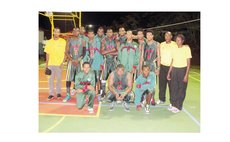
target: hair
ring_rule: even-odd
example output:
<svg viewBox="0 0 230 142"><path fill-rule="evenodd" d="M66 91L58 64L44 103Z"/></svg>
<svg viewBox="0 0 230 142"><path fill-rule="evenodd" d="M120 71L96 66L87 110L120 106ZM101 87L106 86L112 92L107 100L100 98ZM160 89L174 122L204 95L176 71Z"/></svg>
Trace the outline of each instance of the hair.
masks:
<svg viewBox="0 0 230 142"><path fill-rule="evenodd" d="M91 68L91 66L90 62L84 62L82 66L84 67L84 65L88 64L90 66Z"/></svg>
<svg viewBox="0 0 230 142"><path fill-rule="evenodd" d="M177 34L177 36L175 37L175 41L177 37L178 39L178 37L182 39L183 43L185 42L185 36L184 35L180 33L181 34Z"/></svg>
<svg viewBox="0 0 230 142"><path fill-rule="evenodd" d="M165 36L167 34L170 34L172 37L172 33L169 31L165 32Z"/></svg>
<svg viewBox="0 0 230 142"><path fill-rule="evenodd" d="M143 65L142 67L142 71L144 68L149 68L150 69L149 65Z"/></svg>
<svg viewBox="0 0 230 142"><path fill-rule="evenodd" d="M123 64L119 64L116 66L116 70L117 69L123 68L124 70L124 65Z"/></svg>
<svg viewBox="0 0 230 142"><path fill-rule="evenodd" d="M125 33L129 34L127 33L133 34L131 30L129 30Z"/></svg>
<svg viewBox="0 0 230 142"><path fill-rule="evenodd" d="M88 33L91 33L91 31L94 35L94 31L93 30L89 30Z"/></svg>
<svg viewBox="0 0 230 142"><path fill-rule="evenodd" d="M125 31L125 27L123 26L119 26L119 29L124 28Z"/></svg>
<svg viewBox="0 0 230 142"><path fill-rule="evenodd" d="M80 28L76 27L72 29L74 30L73 31L78 29L79 31L79 29Z"/></svg>
<svg viewBox="0 0 230 142"><path fill-rule="evenodd" d="M148 33L152 33L152 35L154 35L153 30L148 30L147 29L146 34Z"/></svg>
<svg viewBox="0 0 230 142"><path fill-rule="evenodd" d="M101 26L100 26L97 31L102 30L104 31L104 28Z"/></svg>
<svg viewBox="0 0 230 142"><path fill-rule="evenodd" d="M140 32L142 32L144 35L144 30L140 28L138 30L137 28L137 33Z"/></svg>
<svg viewBox="0 0 230 142"><path fill-rule="evenodd" d="M59 29L60 31L62 30L58 27L54 27L54 31L55 30Z"/></svg>
<svg viewBox="0 0 230 142"><path fill-rule="evenodd" d="M112 27L108 27L106 31L112 30L113 31Z"/></svg>

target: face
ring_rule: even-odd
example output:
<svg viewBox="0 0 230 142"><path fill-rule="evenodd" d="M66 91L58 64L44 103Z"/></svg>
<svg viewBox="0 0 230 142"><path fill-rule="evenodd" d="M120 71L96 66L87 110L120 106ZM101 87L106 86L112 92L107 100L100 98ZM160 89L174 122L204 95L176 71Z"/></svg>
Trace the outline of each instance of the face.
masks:
<svg viewBox="0 0 230 142"><path fill-rule="evenodd" d="M107 37L111 38L113 35L113 30L107 30L107 34L106 32Z"/></svg>
<svg viewBox="0 0 230 142"><path fill-rule="evenodd" d="M149 67L144 67L142 71L144 77L148 77L148 76L150 72L150 71Z"/></svg>
<svg viewBox="0 0 230 142"><path fill-rule="evenodd" d="M88 35L89 39L93 39L94 37L94 33L92 32L88 32Z"/></svg>
<svg viewBox="0 0 230 142"><path fill-rule="evenodd" d="M119 34L122 36L124 36L126 32L124 28L119 28Z"/></svg>
<svg viewBox="0 0 230 142"><path fill-rule="evenodd" d="M79 34L79 28L74 28L73 31L73 36L77 37Z"/></svg>
<svg viewBox="0 0 230 142"><path fill-rule="evenodd" d="M120 68L116 69L118 76L122 76L124 73L124 68Z"/></svg>
<svg viewBox="0 0 230 142"><path fill-rule="evenodd" d="M133 33L127 32L126 36L127 40L131 40L133 35L131 34Z"/></svg>
<svg viewBox="0 0 230 142"><path fill-rule="evenodd" d="M85 28L84 27L80 27L80 34L84 35L83 34L85 33Z"/></svg>
<svg viewBox="0 0 230 142"><path fill-rule="evenodd" d="M138 31L137 35L138 39L143 39L144 35L142 31Z"/></svg>
<svg viewBox="0 0 230 142"><path fill-rule="evenodd" d="M84 73L88 74L90 70L90 65L88 64L84 64L83 69Z"/></svg>
<svg viewBox="0 0 230 142"><path fill-rule="evenodd" d="M149 41L153 40L153 36L154 37L152 33L151 32L147 32L149 33L146 33L146 37L148 41Z"/></svg>
<svg viewBox="0 0 230 142"><path fill-rule="evenodd" d="M102 29L98 29L97 33L99 37L103 36L104 32L104 30Z"/></svg>
<svg viewBox="0 0 230 142"><path fill-rule="evenodd" d="M181 37L177 37L176 40L177 45L182 45L184 41L183 41Z"/></svg>
<svg viewBox="0 0 230 142"><path fill-rule="evenodd" d="M53 33L55 38L58 38L60 35L60 29L54 29L54 32Z"/></svg>
<svg viewBox="0 0 230 142"><path fill-rule="evenodd" d="M166 33L165 36L165 40L166 42L170 42L172 38L172 35L170 33Z"/></svg>

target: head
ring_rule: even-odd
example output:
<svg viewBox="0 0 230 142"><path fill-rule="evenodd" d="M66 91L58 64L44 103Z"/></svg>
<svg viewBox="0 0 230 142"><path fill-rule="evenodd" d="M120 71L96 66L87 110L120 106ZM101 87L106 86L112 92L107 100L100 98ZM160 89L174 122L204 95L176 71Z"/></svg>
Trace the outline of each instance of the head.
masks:
<svg viewBox="0 0 230 142"><path fill-rule="evenodd" d="M113 32L112 28L108 28L106 32L107 37L110 38L113 36Z"/></svg>
<svg viewBox="0 0 230 142"><path fill-rule="evenodd" d="M80 28L80 34L83 35L85 34L85 28L86 27L82 26Z"/></svg>
<svg viewBox="0 0 230 142"><path fill-rule="evenodd" d="M104 35L104 31L103 27L99 27L97 31L98 36L101 37Z"/></svg>
<svg viewBox="0 0 230 142"><path fill-rule="evenodd" d="M89 39L93 39L94 37L94 31L88 31L88 37Z"/></svg>
<svg viewBox="0 0 230 142"><path fill-rule="evenodd" d="M61 32L59 27L55 27L53 33L54 38L59 38L60 34L60 32Z"/></svg>
<svg viewBox="0 0 230 142"><path fill-rule="evenodd" d="M146 37L148 41L149 41L153 40L154 36L153 31L152 30L148 30L146 33Z"/></svg>
<svg viewBox="0 0 230 142"><path fill-rule="evenodd" d="M183 34L178 34L176 37L176 42L178 46L180 46L184 44L185 38Z"/></svg>
<svg viewBox="0 0 230 142"><path fill-rule="evenodd" d="M122 76L123 75L125 70L124 65L120 64L118 64L116 68L116 73L117 71L118 76Z"/></svg>
<svg viewBox="0 0 230 142"><path fill-rule="evenodd" d="M88 74L91 68L91 66L89 62L84 62L83 65L83 69L84 73Z"/></svg>
<svg viewBox="0 0 230 142"><path fill-rule="evenodd" d="M73 32L72 30L73 36L77 37L79 34L79 28L73 28Z"/></svg>
<svg viewBox="0 0 230 142"><path fill-rule="evenodd" d="M165 41L167 42L171 42L172 37L172 33L169 31L165 33Z"/></svg>
<svg viewBox="0 0 230 142"><path fill-rule="evenodd" d="M138 29L137 31L137 35L138 39L143 39L144 37L144 31L142 29Z"/></svg>
<svg viewBox="0 0 230 142"><path fill-rule="evenodd" d="M119 35L124 36L126 32L124 27L120 27L119 30Z"/></svg>
<svg viewBox="0 0 230 142"><path fill-rule="evenodd" d="M150 67L147 65L143 65L142 70L142 74L144 77L148 77L150 72Z"/></svg>
<svg viewBox="0 0 230 142"><path fill-rule="evenodd" d="M132 40L133 35L131 30L128 30L126 36L127 40Z"/></svg>

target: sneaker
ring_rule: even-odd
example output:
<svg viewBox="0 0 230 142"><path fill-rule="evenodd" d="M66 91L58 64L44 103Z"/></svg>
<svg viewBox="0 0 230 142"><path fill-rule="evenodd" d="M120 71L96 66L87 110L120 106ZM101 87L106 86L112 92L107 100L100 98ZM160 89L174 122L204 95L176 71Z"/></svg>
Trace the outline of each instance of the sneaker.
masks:
<svg viewBox="0 0 230 142"><path fill-rule="evenodd" d="M156 100L152 98L151 103L151 105L155 106L156 105L155 101Z"/></svg>
<svg viewBox="0 0 230 142"><path fill-rule="evenodd" d="M113 111L114 109L115 102L114 101L110 103L109 111Z"/></svg>
<svg viewBox="0 0 230 142"><path fill-rule="evenodd" d="M76 94L76 90L74 89L72 89L71 92L71 96L74 96Z"/></svg>
<svg viewBox="0 0 230 142"><path fill-rule="evenodd" d="M94 113L94 112L93 108L88 107L88 112L90 113Z"/></svg>
<svg viewBox="0 0 230 142"><path fill-rule="evenodd" d="M175 113L179 113L180 111L178 108L174 107L173 106L171 112Z"/></svg>
<svg viewBox="0 0 230 142"><path fill-rule="evenodd" d="M48 101L52 100L53 98L54 100L54 96L53 95L49 95L48 97Z"/></svg>
<svg viewBox="0 0 230 142"><path fill-rule="evenodd" d="M61 99L62 98L61 94L57 94L57 99Z"/></svg>
<svg viewBox="0 0 230 142"><path fill-rule="evenodd" d="M140 104L136 106L136 110L138 111L142 109L142 105Z"/></svg>
<svg viewBox="0 0 230 142"><path fill-rule="evenodd" d="M130 112L130 110L127 103L125 102L123 102L122 105L124 109L126 112Z"/></svg>
<svg viewBox="0 0 230 142"><path fill-rule="evenodd" d="M70 100L71 98L69 93L68 92L66 96L63 100L63 102L66 102Z"/></svg>
<svg viewBox="0 0 230 142"><path fill-rule="evenodd" d="M163 104L166 102L159 100L155 103L158 104L156 105Z"/></svg>
<svg viewBox="0 0 230 142"><path fill-rule="evenodd" d="M145 109L146 114L150 114L150 107L151 106L147 105L146 104Z"/></svg>
<svg viewBox="0 0 230 142"><path fill-rule="evenodd" d="M172 104L170 104L167 109L170 111L172 111L173 107Z"/></svg>

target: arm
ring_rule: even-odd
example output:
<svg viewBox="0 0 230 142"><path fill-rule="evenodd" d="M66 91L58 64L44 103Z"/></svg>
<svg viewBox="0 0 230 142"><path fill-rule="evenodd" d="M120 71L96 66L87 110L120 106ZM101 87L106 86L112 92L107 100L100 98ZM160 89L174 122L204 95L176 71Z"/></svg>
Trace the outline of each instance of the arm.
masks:
<svg viewBox="0 0 230 142"><path fill-rule="evenodd" d="M128 71L127 76L127 86L128 86L126 90L122 95L124 97L129 93L131 92L133 84L132 77L132 76Z"/></svg>
<svg viewBox="0 0 230 142"><path fill-rule="evenodd" d="M108 83L108 88L112 94L114 94L116 97L117 99L119 96L119 95L115 90L113 86L114 80L114 75L112 72L109 76Z"/></svg>
<svg viewBox="0 0 230 142"><path fill-rule="evenodd" d="M65 52L66 58L71 61L72 61L72 58L69 53L69 40L67 40Z"/></svg>
<svg viewBox="0 0 230 142"><path fill-rule="evenodd" d="M160 44L158 42L157 49L157 66L160 67Z"/></svg>
<svg viewBox="0 0 230 142"><path fill-rule="evenodd" d="M46 54L46 69L48 66L49 58L49 54L47 52Z"/></svg>
<svg viewBox="0 0 230 142"><path fill-rule="evenodd" d="M142 46L142 48L140 50L140 61L139 66L140 64L139 70L141 74L142 71L142 67L144 59L144 46Z"/></svg>
<svg viewBox="0 0 230 142"><path fill-rule="evenodd" d="M86 53L86 43L83 39L82 41L83 45L83 51L81 56L83 59Z"/></svg>
<svg viewBox="0 0 230 142"><path fill-rule="evenodd" d="M167 80L171 80L171 74L172 68L173 60L172 58L169 70L167 76Z"/></svg>
<svg viewBox="0 0 230 142"><path fill-rule="evenodd" d="M185 76L183 81L186 83L188 82L188 78L190 67L191 62L191 58L188 58L187 61L187 67Z"/></svg>
<svg viewBox="0 0 230 142"><path fill-rule="evenodd" d="M106 41L102 40L101 45L101 53L102 55L106 55L107 53L105 50L105 42Z"/></svg>

